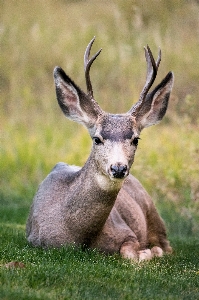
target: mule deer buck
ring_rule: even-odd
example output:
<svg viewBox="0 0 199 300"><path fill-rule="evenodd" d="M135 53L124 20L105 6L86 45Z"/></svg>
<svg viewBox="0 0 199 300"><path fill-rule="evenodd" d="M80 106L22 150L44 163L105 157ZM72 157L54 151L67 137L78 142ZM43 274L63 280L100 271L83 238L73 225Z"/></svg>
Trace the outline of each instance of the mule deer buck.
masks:
<svg viewBox="0 0 199 300"><path fill-rule="evenodd" d="M129 174L137 147L140 133L142 129L157 123L162 119L166 112L173 81L173 75L170 71L159 85L150 93L149 90L155 80L161 58L160 49L156 63L149 47L145 47L145 53L147 65L147 74L146 81L138 102L125 114L112 114L104 112L94 99L89 73L91 65L101 51L101 49L91 58L89 58L91 48L95 38L93 38L86 48L84 59L85 76L87 87L87 94L82 91L65 73L59 66L54 69L54 76L58 103L66 117L82 124L87 128L93 141L92 151L88 159L82 168L59 162L40 185L33 202L27 223L27 239L34 246L51 247L59 247L63 245L72 244L95 248L106 253L120 253L122 257L137 260L148 259L154 256L162 256L163 252L170 253L172 249L167 239L165 226L156 209L150 197L136 178Z"/></svg>

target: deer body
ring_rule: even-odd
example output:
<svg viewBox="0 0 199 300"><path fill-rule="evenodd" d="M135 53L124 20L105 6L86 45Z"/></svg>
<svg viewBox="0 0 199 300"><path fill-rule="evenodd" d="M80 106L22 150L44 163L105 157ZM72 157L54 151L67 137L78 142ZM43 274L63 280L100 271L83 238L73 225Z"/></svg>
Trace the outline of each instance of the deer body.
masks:
<svg viewBox="0 0 199 300"><path fill-rule="evenodd" d="M137 146L140 132L143 128L159 122L165 114L174 76L170 72L161 83L151 93L147 93L155 78L160 60L160 54L156 64L149 48L145 50L148 69L146 83L139 100L126 114L110 114L103 112L94 99L89 74L90 67L99 52L89 60L90 49L94 39L88 45L85 55L85 68L88 93L87 95L67 76L61 68L55 68L54 75L58 102L65 115L69 118L86 126L93 141L92 151L85 165L81 168L62 163L58 163L51 172L41 184L33 202L27 223L27 238L34 246L57 247L67 244L82 245L95 248L108 253L120 252L123 257L134 259L145 259L150 258L154 255L161 255L162 251L171 252L171 248L167 239L164 223L158 214L151 199L138 180L128 173L134 160L134 156ZM145 251L150 245L155 247L150 250Z"/></svg>

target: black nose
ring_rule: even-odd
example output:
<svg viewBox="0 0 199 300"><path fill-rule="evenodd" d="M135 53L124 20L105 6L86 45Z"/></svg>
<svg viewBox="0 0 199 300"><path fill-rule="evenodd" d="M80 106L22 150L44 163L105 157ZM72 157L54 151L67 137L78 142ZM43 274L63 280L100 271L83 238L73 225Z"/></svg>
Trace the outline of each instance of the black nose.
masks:
<svg viewBox="0 0 199 300"><path fill-rule="evenodd" d="M126 165L122 165L118 164L119 165L111 165L110 169L112 174L114 178L122 178L126 175L127 167Z"/></svg>

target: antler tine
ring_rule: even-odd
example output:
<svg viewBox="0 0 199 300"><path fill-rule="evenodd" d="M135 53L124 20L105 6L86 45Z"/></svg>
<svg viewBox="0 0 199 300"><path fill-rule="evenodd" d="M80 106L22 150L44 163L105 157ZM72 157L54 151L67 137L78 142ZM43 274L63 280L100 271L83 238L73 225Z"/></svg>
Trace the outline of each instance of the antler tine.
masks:
<svg viewBox="0 0 199 300"><path fill-rule="evenodd" d="M133 116L142 104L145 98L155 79L157 74L158 69L161 59L161 50L159 49L158 57L156 63L155 61L152 53L148 45L146 46L148 47L144 47L146 60L147 64L147 71L146 82L142 91L140 95L140 97L138 101L132 108L130 111Z"/></svg>
<svg viewBox="0 0 199 300"><path fill-rule="evenodd" d="M148 45L147 44L147 48L143 48L145 49L145 55L147 63L147 73L146 82L144 87L140 95L140 99L142 102L146 96L156 77L158 68L155 61L151 51ZM157 62L159 66L160 60L159 55Z"/></svg>
<svg viewBox="0 0 199 300"><path fill-rule="evenodd" d="M102 49L101 49L94 55L89 59L90 53L91 48L95 40L95 36L90 42L87 47L84 56L84 64L85 76L87 88L88 96L89 94L92 99L93 97L93 93L92 86L89 73L90 72L90 68L93 62L97 57L100 53Z"/></svg>
<svg viewBox="0 0 199 300"><path fill-rule="evenodd" d="M158 70L161 60L161 50L159 47L159 51L158 56L156 63L157 69Z"/></svg>

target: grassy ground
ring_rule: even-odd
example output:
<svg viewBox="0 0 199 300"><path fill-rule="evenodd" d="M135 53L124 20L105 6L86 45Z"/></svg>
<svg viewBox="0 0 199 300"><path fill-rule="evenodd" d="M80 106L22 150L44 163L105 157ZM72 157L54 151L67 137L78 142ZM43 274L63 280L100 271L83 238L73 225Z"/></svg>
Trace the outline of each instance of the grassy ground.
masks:
<svg viewBox="0 0 199 300"><path fill-rule="evenodd" d="M1 93L0 110L0 254L0 299L149 299L199 299L198 273L199 237L199 187L198 183L199 165L199 113L198 95L199 91L199 61L198 57L199 41L198 37L199 27L198 18L199 6L197 1L161 1L157 0L147 1L66 1L62 0L54 1L10 1L0 1L0 89ZM150 262L143 265L132 265L116 257L105 257L94 251L84 253L80 250L68 249L46 251L29 247L25 239L24 230L30 204L38 185L58 161L64 161L72 164L83 165L89 154L91 143L87 133L81 126L65 119L56 102L52 73L54 66L59 65L84 89L83 55L86 45L95 34L97 36L93 51L104 48L91 71L95 97L104 110L116 113L127 111L137 99L144 84L146 69L143 46L148 44L156 56L160 45L162 52L162 60L158 76L157 83L171 70L175 73L175 84L167 114L161 124L145 130L141 137L132 172L143 184L151 195L167 226L170 239L175 252L172 256ZM24 262L25 268L7 269L4 264L14 260Z"/></svg>
<svg viewBox="0 0 199 300"><path fill-rule="evenodd" d="M161 259L156 259L147 263L133 264L123 260L116 255L107 257L95 251L82 251L81 249L67 248L46 250L38 249L34 249L28 246L24 236L24 226L13 224L1 224L1 241L0 248L2 265L0 271L0 299L94 299L198 299L199 295L199 268L198 253L199 241L196 239L173 239L172 241L175 251L173 255L167 256ZM11 261L24 262L24 268L7 268L3 262L9 262Z"/></svg>

